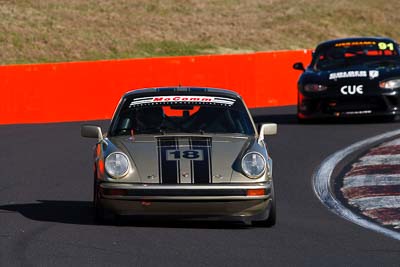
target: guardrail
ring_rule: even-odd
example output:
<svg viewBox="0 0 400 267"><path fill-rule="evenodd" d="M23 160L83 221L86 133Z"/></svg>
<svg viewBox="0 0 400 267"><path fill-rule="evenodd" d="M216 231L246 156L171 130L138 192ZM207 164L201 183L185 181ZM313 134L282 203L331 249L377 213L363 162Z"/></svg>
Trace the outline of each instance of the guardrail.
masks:
<svg viewBox="0 0 400 267"><path fill-rule="evenodd" d="M300 73L292 69L293 63L299 61L306 63L310 62L311 50L263 52L249 54L231 55L192 56L82 62L0 66L0 89L2 103L0 107L0 124L40 123L110 119L122 94L131 90L146 87L169 86L175 85L190 86L204 86L224 88L234 90L241 94L249 107L269 107L295 104L297 99L296 82Z"/></svg>

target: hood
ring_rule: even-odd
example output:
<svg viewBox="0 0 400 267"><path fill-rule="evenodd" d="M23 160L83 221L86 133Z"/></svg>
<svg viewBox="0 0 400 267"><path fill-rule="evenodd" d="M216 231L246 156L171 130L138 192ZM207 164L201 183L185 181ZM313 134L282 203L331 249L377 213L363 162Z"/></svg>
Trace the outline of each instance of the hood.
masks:
<svg viewBox="0 0 400 267"><path fill-rule="evenodd" d="M166 135L157 136L143 135L139 135L132 138L126 136L122 137L114 137L112 141L123 151L129 155L133 161L142 183L181 184L197 184L220 183L230 182L232 174L232 167L237 158L249 145L254 138L242 135Z"/></svg>
<svg viewBox="0 0 400 267"><path fill-rule="evenodd" d="M349 79L363 81L372 81L376 80L379 81L391 77L400 75L400 62L392 61L394 62L385 62L370 64L356 65L345 68L336 69L332 70L325 70L317 71L307 70L304 74L304 82L324 82L328 81L328 83L348 81Z"/></svg>

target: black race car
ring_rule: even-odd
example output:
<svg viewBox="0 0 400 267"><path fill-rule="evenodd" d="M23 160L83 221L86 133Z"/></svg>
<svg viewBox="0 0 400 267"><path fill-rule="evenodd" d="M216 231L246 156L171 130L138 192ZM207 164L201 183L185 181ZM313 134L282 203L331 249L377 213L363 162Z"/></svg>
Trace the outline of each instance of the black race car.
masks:
<svg viewBox="0 0 400 267"><path fill-rule="evenodd" d="M298 110L297 115L300 120L333 117L376 116L389 116L396 117L400 112L400 55L399 46L393 39L377 37L358 37L332 40L324 42L318 45L313 53L312 60L306 69L301 62L295 63L292 68L303 71L298 82Z"/></svg>

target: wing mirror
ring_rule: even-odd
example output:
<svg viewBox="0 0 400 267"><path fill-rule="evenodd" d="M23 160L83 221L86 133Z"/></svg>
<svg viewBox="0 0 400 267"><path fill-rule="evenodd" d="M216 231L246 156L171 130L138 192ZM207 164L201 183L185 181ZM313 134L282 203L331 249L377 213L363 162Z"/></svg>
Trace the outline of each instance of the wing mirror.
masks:
<svg viewBox="0 0 400 267"><path fill-rule="evenodd" d="M84 137L93 138L97 138L99 142L103 140L103 136L101 128L99 126L91 125L82 125L81 128L81 136Z"/></svg>
<svg viewBox="0 0 400 267"><path fill-rule="evenodd" d="M298 70L300 70L304 72L305 70L305 68L302 62L296 62L298 63L294 63L293 68L293 69Z"/></svg>
<svg viewBox="0 0 400 267"><path fill-rule="evenodd" d="M262 142L260 141L264 140L264 135L276 135L277 133L277 124L275 123L269 123L267 124L262 124L261 127L259 135L258 142Z"/></svg>

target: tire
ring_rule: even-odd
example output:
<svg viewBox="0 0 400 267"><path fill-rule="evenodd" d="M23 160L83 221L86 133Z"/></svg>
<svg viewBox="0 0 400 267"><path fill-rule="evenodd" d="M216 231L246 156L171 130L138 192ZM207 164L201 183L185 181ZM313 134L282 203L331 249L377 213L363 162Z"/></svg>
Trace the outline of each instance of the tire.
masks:
<svg viewBox="0 0 400 267"><path fill-rule="evenodd" d="M297 107L297 114L296 112L297 122L300 124L306 124L310 122L310 120L308 119L301 118L300 115L299 107Z"/></svg>
<svg viewBox="0 0 400 267"><path fill-rule="evenodd" d="M399 122L400 120L400 115L395 115L391 117L390 120L392 122Z"/></svg>
<svg viewBox="0 0 400 267"><path fill-rule="evenodd" d="M297 117L297 122L300 124L305 124L309 121L303 119L298 116Z"/></svg>
<svg viewBox="0 0 400 267"><path fill-rule="evenodd" d="M300 124L314 124L318 122L318 119L316 118L301 118L299 115L299 113L297 113L297 122Z"/></svg>
<svg viewBox="0 0 400 267"><path fill-rule="evenodd" d="M102 207L100 206L99 201L99 197L98 186L96 181L96 177L94 177L93 196L92 205L92 209L93 215L95 222L97 222L102 223L104 220L104 211Z"/></svg>
<svg viewBox="0 0 400 267"><path fill-rule="evenodd" d="M99 186L95 177L94 181L93 196L92 206L93 212L94 221L97 223L102 224L115 224L117 220L117 216L111 212L107 210L101 205L99 200L101 196L100 196L98 188Z"/></svg>
<svg viewBox="0 0 400 267"><path fill-rule="evenodd" d="M307 122L306 120L301 118L300 115L300 106L299 108L300 102L300 96L298 91L297 98L297 112L296 114L297 120L299 124L303 124Z"/></svg>
<svg viewBox="0 0 400 267"><path fill-rule="evenodd" d="M272 201L268 218L262 221L256 221L252 224L254 224L254 226L265 227L269 228L275 225L277 220L276 213L276 199L275 194L274 187L272 184L271 197L272 195L271 201Z"/></svg>
<svg viewBox="0 0 400 267"><path fill-rule="evenodd" d="M271 227L275 225L276 223L276 201L274 197L272 200L270 213L268 219L264 222L264 226L267 227Z"/></svg>

